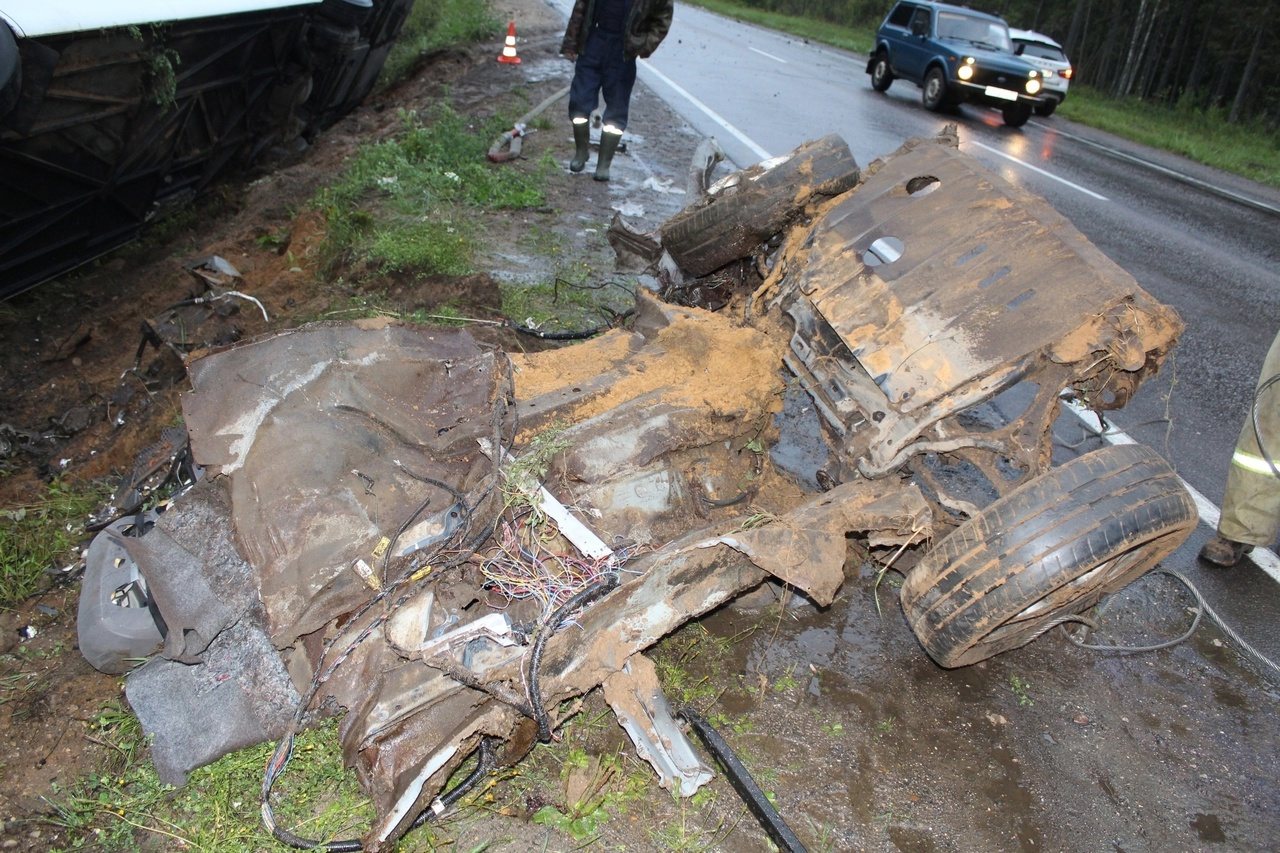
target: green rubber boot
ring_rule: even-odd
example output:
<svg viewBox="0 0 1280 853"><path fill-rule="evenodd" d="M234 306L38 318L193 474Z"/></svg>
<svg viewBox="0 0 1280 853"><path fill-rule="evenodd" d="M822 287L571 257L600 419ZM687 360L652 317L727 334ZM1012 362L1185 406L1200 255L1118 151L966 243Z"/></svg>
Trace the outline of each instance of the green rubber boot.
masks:
<svg viewBox="0 0 1280 853"><path fill-rule="evenodd" d="M615 152L622 137L622 133L613 133L602 131L600 138L596 169L593 178L597 181L610 181L610 167Z"/></svg>
<svg viewBox="0 0 1280 853"><path fill-rule="evenodd" d="M589 154L589 148L590 126L587 120L572 122L575 146L575 153L569 164L570 171L576 173L584 170Z"/></svg>

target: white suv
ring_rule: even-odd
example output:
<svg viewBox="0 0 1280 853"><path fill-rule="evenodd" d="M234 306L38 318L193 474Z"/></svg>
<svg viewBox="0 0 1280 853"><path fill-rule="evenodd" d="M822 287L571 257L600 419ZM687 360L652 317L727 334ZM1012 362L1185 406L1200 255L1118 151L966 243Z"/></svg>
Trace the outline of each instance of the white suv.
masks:
<svg viewBox="0 0 1280 853"><path fill-rule="evenodd" d="M1009 28L1015 52L1025 61L1042 71L1043 77L1042 102L1035 107L1035 114L1048 117L1066 97L1073 70L1071 65L1060 44L1048 36L1032 31Z"/></svg>

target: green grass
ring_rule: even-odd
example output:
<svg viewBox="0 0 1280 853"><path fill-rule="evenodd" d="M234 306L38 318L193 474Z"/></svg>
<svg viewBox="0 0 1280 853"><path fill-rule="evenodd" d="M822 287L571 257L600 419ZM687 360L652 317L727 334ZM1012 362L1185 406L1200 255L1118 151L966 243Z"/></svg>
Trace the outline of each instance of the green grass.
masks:
<svg viewBox="0 0 1280 853"><path fill-rule="evenodd" d="M446 103L433 108L423 121L415 112L404 112L402 129L395 137L361 147L337 182L319 192L316 202L326 217L328 229L324 251L326 267L331 270L343 262L362 262L374 270L459 275L470 272L477 234L470 224L477 210L523 209L543 206L545 180L554 164L538 163L532 170L490 163L485 156L490 142L511 125L503 116L477 122L457 113Z"/></svg>
<svg viewBox="0 0 1280 853"><path fill-rule="evenodd" d="M1030 694L1031 688L1030 683L1016 675L1010 677L1009 687L1020 707L1029 707L1035 704Z"/></svg>
<svg viewBox="0 0 1280 853"><path fill-rule="evenodd" d="M843 26L829 22L798 16L769 12L725 0L687 0L691 3L727 17L792 34L808 40L863 54L868 53L873 45L875 28ZM890 4L886 3L886 11Z"/></svg>
<svg viewBox="0 0 1280 853"><path fill-rule="evenodd" d="M597 836L602 825L624 808L625 804L641 795L650 782L647 772L626 773L620 754L590 756L581 747L572 747L565 756L561 768L561 790L557 798L560 804L548 804L539 809L531 818L533 823L553 828L582 842Z"/></svg>
<svg viewBox="0 0 1280 853"><path fill-rule="evenodd" d="M368 249L368 257L376 262L380 272L408 271L413 270L458 276L471 272L471 260L474 250L474 240L470 235L471 229L460 222L446 221L405 221L401 220L374 230Z"/></svg>
<svg viewBox="0 0 1280 853"><path fill-rule="evenodd" d="M53 812L46 822L68 831L68 850L184 849L218 851L248 851L282 849L261 825L258 801L264 763L274 748L273 743L238 751L193 772L184 788L175 789L160 782L145 754L145 740L136 718L116 702L101 710L90 724L89 739L107 748L110 757L98 770L48 797ZM372 808L358 788L354 776L343 768L336 722L302 733L297 740L291 765L276 786L274 800L278 823L303 836L327 840L357 837L365 831L372 817Z"/></svg>
<svg viewBox="0 0 1280 853"><path fill-rule="evenodd" d="M488 0L417 0L409 14L380 74L378 86L384 88L409 76L422 57L433 51L448 47L466 44L499 34L501 23L490 13Z"/></svg>
<svg viewBox="0 0 1280 853"><path fill-rule="evenodd" d="M1237 125L1227 124L1225 110L1186 107L1170 108L1131 98L1118 99L1105 96L1085 86L1072 86L1069 96L1058 109L1058 115L1154 147L1275 187L1280 187L1280 137L1268 131L1261 123Z"/></svg>
<svg viewBox="0 0 1280 853"><path fill-rule="evenodd" d="M1280 137L1260 122L1229 126L1224 108L1205 109L1189 105L1174 107L1145 102L1135 98L1111 98L1081 85L1072 85L1068 99L1058 108L1057 115L1162 150L1275 187L1280 187ZM870 53L877 25L845 27L803 17L769 13L727 0L688 0L693 4L726 16L862 54Z"/></svg>
<svg viewBox="0 0 1280 853"><path fill-rule="evenodd" d="M504 283L500 286L503 315L514 322L543 330L564 331L587 331L606 326L611 312L622 312L634 306L634 285L619 283L613 288L584 284L576 274L581 268L562 268L555 273L552 281L532 284Z"/></svg>
<svg viewBox="0 0 1280 853"><path fill-rule="evenodd" d="M48 570L72 559L72 551L84 534L83 523L88 514L106 498L109 490L100 484L76 484L56 480L49 486L43 499L32 504L0 509L0 605L7 605L25 598L43 589L49 582Z"/></svg>

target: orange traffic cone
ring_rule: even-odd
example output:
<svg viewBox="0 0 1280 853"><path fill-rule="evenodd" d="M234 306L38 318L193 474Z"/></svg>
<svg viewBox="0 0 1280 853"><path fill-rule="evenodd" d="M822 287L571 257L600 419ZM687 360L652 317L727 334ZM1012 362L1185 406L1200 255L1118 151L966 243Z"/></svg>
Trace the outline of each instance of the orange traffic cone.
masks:
<svg viewBox="0 0 1280 853"><path fill-rule="evenodd" d="M514 21L509 21L507 32L503 49L496 61L506 64L521 64L521 59L517 56L516 45L516 30Z"/></svg>

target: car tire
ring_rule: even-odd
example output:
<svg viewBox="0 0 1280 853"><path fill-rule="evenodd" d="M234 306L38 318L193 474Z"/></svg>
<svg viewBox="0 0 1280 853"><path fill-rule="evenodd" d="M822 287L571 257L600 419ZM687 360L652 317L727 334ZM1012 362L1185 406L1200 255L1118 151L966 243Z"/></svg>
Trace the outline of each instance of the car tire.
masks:
<svg viewBox="0 0 1280 853"><path fill-rule="evenodd" d="M886 92L895 79L886 52L882 51L876 55L871 72L871 84L873 89L878 92Z"/></svg>
<svg viewBox="0 0 1280 853"><path fill-rule="evenodd" d="M922 88L922 104L928 110L934 112L940 112L951 106L951 96L948 90L945 73L941 67L935 66L927 72Z"/></svg>
<svg viewBox="0 0 1280 853"><path fill-rule="evenodd" d="M948 669L971 664L1032 641L1064 617L1084 611L1145 573L1184 541L1199 521L1195 505L1169 464L1151 449L1141 445L1118 445L1086 454L1031 480L979 512L938 543L907 576L900 599L911 627L931 658Z"/></svg>
<svg viewBox="0 0 1280 853"><path fill-rule="evenodd" d="M1034 111L1035 115L1043 117L1049 117L1054 113L1059 102L1054 99L1049 99L1035 107Z"/></svg>
<svg viewBox="0 0 1280 853"><path fill-rule="evenodd" d="M660 229L663 247L686 273L695 276L705 275L751 253L754 248L782 229L786 222L814 198L835 196L855 186L860 173L851 151L840 136L832 134L799 146L788 159L765 171L756 166L743 171L736 187L694 203L670 218Z"/></svg>
<svg viewBox="0 0 1280 853"><path fill-rule="evenodd" d="M1026 124L1032 113L1032 107L1021 101L1020 101L1003 106L1001 111L1005 125L1010 127L1019 128Z"/></svg>

